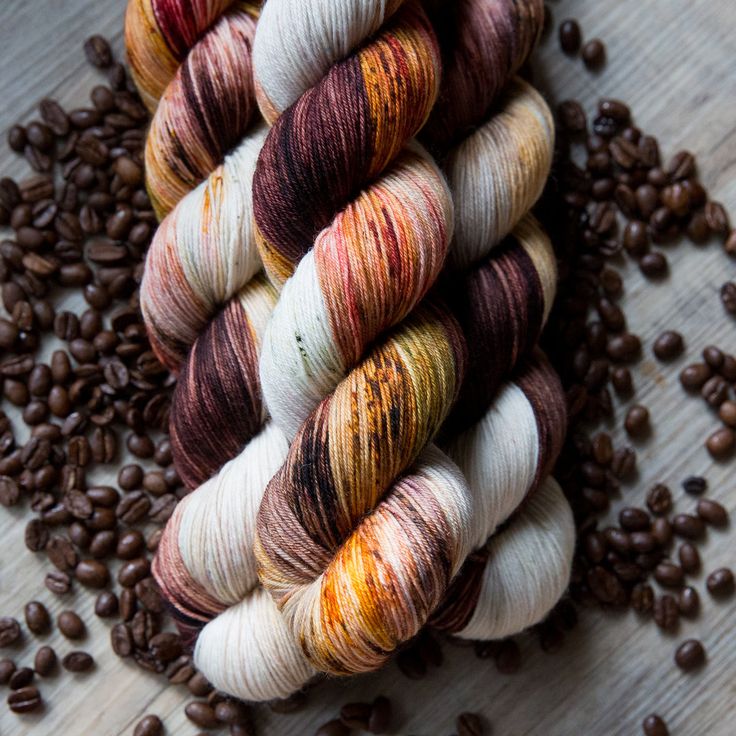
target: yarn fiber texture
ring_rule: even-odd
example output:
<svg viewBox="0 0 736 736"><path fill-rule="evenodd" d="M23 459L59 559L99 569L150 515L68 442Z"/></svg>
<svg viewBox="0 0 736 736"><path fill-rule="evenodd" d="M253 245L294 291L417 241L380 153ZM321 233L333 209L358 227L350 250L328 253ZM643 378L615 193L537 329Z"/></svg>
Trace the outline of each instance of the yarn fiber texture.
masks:
<svg viewBox="0 0 736 736"><path fill-rule="evenodd" d="M155 113L147 143L147 185L158 212L165 215L150 247L141 292L141 305L153 347L162 362L179 375L172 403L170 430L175 467L185 484L195 490L180 502L164 530L152 570L182 632L189 640L219 638L220 623L207 624L225 611L236 633L229 655L215 662L222 688L254 701L287 696L315 675L286 629L270 596L259 587L253 550L256 513L266 484L283 462L289 445L280 431L268 421L258 375L258 362L264 330L276 300L276 292L264 276L254 237L251 181L267 127L258 123L251 55L257 13L250 3L131 1L127 11L126 36L137 83ZM205 675L216 666L207 659L209 648L195 646L194 662Z"/></svg>
<svg viewBox="0 0 736 736"><path fill-rule="evenodd" d="M541 620L567 585L573 538L570 510L553 480L545 480L558 452L566 418L560 383L541 355L531 355L555 297L556 265L549 241L528 211L542 191L551 163L553 126L542 97L521 80L509 81L530 54L541 28L542 4L536 0L461 0L434 26L415 0L268 0L257 23L251 4L194 0L130 0L126 33L135 78L155 115L147 145L147 186L163 221L150 251L141 295L152 344L163 363L180 374L170 419L176 469L193 492L180 503L165 529L153 571L183 630L195 641L195 664L218 689L252 701L287 696L320 671L339 675L375 669L427 623L471 639L502 637ZM257 121L256 101L271 130Z"/></svg>

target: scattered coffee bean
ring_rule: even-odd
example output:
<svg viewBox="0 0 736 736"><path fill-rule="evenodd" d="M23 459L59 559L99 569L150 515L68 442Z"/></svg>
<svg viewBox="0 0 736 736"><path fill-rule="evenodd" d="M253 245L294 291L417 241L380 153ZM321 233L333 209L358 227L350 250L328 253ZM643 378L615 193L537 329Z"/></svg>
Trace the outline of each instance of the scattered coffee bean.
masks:
<svg viewBox="0 0 736 736"><path fill-rule="evenodd" d="M685 542L680 547L678 551L678 555L681 567L687 574L695 574L701 569L701 563L700 554L695 546L689 542Z"/></svg>
<svg viewBox="0 0 736 736"><path fill-rule="evenodd" d="M86 634L86 626L80 617L74 611L66 610L60 613L57 618L57 624L60 631L67 639L76 640L83 638Z"/></svg>
<svg viewBox="0 0 736 736"><path fill-rule="evenodd" d="M567 19L560 24L559 31L559 41L561 49L565 54L572 55L577 54L580 49L582 39L582 35L580 27L577 21L573 19Z"/></svg>
<svg viewBox="0 0 736 736"><path fill-rule="evenodd" d="M40 708L42 704L42 700L38 689L34 686L28 686L12 692L8 695L7 702L10 710L15 713L28 713L36 710Z"/></svg>
<svg viewBox="0 0 736 736"><path fill-rule="evenodd" d="M702 666L705 662L706 657L705 650L701 642L693 638L682 643L677 649L675 655L675 662L680 669L686 672L692 671Z"/></svg>
<svg viewBox="0 0 736 736"><path fill-rule="evenodd" d="M20 626L17 620L11 617L2 617L0 620L0 647L8 647L18 642L22 636Z"/></svg>
<svg viewBox="0 0 736 736"><path fill-rule="evenodd" d="M682 352L684 348L684 342L682 336L679 332L670 330L661 333L655 341L653 348L653 352L658 359L662 361L669 361L679 356Z"/></svg>
<svg viewBox="0 0 736 736"><path fill-rule="evenodd" d="M669 736L669 731L663 719L659 715L651 714L644 719L642 726L644 736Z"/></svg>
<svg viewBox="0 0 736 736"><path fill-rule="evenodd" d="M687 586L679 592L677 600L679 611L683 616L692 617L696 615L699 609L700 603L699 595L693 587Z"/></svg>
<svg viewBox="0 0 736 736"><path fill-rule="evenodd" d="M736 444L736 436L731 428L727 427L722 427L711 434L706 441L706 448L713 458L720 460L724 459L731 454Z"/></svg>
<svg viewBox="0 0 736 736"><path fill-rule="evenodd" d="M683 488L689 495L700 495L707 490L707 483L706 479L700 476L690 476L683 481Z"/></svg>
<svg viewBox="0 0 736 736"><path fill-rule="evenodd" d="M593 39L584 45L581 52L581 56L585 65L588 69L595 70L599 69L605 62L606 51L603 42L598 39Z"/></svg>
<svg viewBox="0 0 736 736"><path fill-rule="evenodd" d="M700 498L697 504L697 514L703 521L712 526L717 527L722 527L727 525L729 520L728 514L726 510L721 504L714 500L710 499Z"/></svg>
<svg viewBox="0 0 736 736"><path fill-rule="evenodd" d="M32 683L35 674L32 668L26 667L21 667L13 673L8 684L11 690L17 690L26 687Z"/></svg>
<svg viewBox="0 0 736 736"><path fill-rule="evenodd" d="M80 673L89 671L94 665L94 660L92 656L86 652L82 651L72 651L63 657L62 662L62 666L68 671L74 673Z"/></svg>
<svg viewBox="0 0 736 736"><path fill-rule="evenodd" d="M42 646L37 652L34 659L34 670L42 677L47 677L55 671L57 664L57 656L53 648L49 646Z"/></svg>
<svg viewBox="0 0 736 736"><path fill-rule="evenodd" d="M661 515L669 512L672 507L672 495L670 489L665 485L661 483L657 483L652 487L648 493L646 502L649 509L653 514Z"/></svg>
<svg viewBox="0 0 736 736"><path fill-rule="evenodd" d="M164 732L163 724L159 717L155 715L150 714L143 717L136 725L133 732L133 736L162 736Z"/></svg>
<svg viewBox="0 0 736 736"><path fill-rule="evenodd" d="M624 424L626 430L629 435L633 437L641 437L647 433L649 429L649 412L647 408L641 405L634 405L628 410Z"/></svg>
<svg viewBox="0 0 736 736"><path fill-rule="evenodd" d="M209 729L217 727L218 723L213 708L203 701L191 701L185 708L185 714L190 721L200 728Z"/></svg>
<svg viewBox="0 0 736 736"><path fill-rule="evenodd" d="M51 619L47 608L41 602L33 601L26 604L24 613L25 615L26 624L31 632L37 635L41 635L46 633L50 630L51 624Z"/></svg>
<svg viewBox="0 0 736 736"><path fill-rule="evenodd" d="M719 597L725 597L731 595L734 590L734 573L728 568L719 568L708 575L706 582L707 589L712 596Z"/></svg>

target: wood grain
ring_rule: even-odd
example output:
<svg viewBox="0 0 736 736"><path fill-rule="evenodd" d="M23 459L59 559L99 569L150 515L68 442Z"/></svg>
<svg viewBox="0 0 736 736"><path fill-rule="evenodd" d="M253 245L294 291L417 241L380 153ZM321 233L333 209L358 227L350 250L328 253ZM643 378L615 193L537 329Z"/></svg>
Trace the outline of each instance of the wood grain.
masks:
<svg viewBox="0 0 736 736"><path fill-rule="evenodd" d="M668 637L633 617L587 611L560 654L544 655L531 637L521 637L525 666L517 676L500 676L491 663L477 660L469 650L445 646L446 664L419 683L405 679L393 664L377 675L321 685L312 692L308 709L299 715L260 718L260 734L287 736L310 734L346 701L385 693L396 702L396 733L435 736L453 733L455 715L466 710L482 712L494 726L495 734L561 736L576 733L610 736L639 734L642 717L655 709L668 719L672 734L722 736L733 734L736 709L736 639L733 635L734 600L716 604L705 594L703 615ZM598 35L608 43L609 63L600 74L591 74L558 52L554 37L547 40L536 60L537 80L553 104L566 97L579 97L591 111L599 96L616 96L631 103L640 126L659 137L670 154L685 146L697 154L704 184L736 214L736 51L736 8L731 0L562 0L551 3L557 21L577 15L588 38ZM640 477L623 489L619 504L640 503L648 487L657 480L672 485L679 510L689 510L693 503L682 495L678 484L688 473L703 473L710 479L712 494L733 512L736 504L732 464L714 464L702 448L702 439L715 422L701 401L684 398L675 378L686 358L664 367L651 360L651 341L661 330L673 326L685 334L690 356L712 342L736 353L736 322L723 316L717 291L735 271L716 244L699 248L685 243L670 249L671 276L659 286L646 284L635 269L627 268L625 305L632 329L645 339L645 358L635 371L638 399L650 407L655 431L640 448ZM128 735L141 714L154 711L166 721L167 733L189 735L197 730L182 715L187 691L169 686L110 654L107 625L92 615L93 596L83 591L64 600L52 596L41 584L47 565L23 546L24 514L17 510L0 512L0 615L22 616L23 603L32 598L44 601L55 614L64 608L76 608L88 624L90 635L83 645L96 656L96 672L86 675L61 674L41 684L47 708L44 716L17 717L0 707L0 734ZM89 33L99 32L113 39L120 52L124 0L3 0L0 6L0 129L33 116L39 98L54 95L65 105L82 105L97 77L84 62L80 44ZM696 675L684 676L671 664L676 642L691 636L702 638L710 654L707 668ZM707 568L735 564L733 529L709 533L706 552ZM56 633L39 642L28 636L19 649L0 653L28 665L39 643L52 643L60 654L73 648ZM26 166L2 146L0 165L3 175L24 176ZM65 300L71 309L82 309L79 298ZM114 479L113 471L98 476L100 481Z"/></svg>

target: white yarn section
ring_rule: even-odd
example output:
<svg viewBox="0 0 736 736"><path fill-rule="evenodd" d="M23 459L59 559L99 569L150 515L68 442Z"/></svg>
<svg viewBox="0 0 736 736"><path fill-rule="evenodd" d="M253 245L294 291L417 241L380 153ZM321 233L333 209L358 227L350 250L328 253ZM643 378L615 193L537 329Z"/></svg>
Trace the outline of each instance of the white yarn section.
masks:
<svg viewBox="0 0 736 736"><path fill-rule="evenodd" d="M488 545L489 557L483 576L479 599L472 617L465 628L457 634L461 638L486 640L499 639L515 634L543 620L565 591L569 583L575 540L574 520L569 505L556 481L550 478L533 494L507 528L493 538Z"/></svg>
<svg viewBox="0 0 736 736"><path fill-rule="evenodd" d="M263 395L272 417L288 438L292 439L312 411L324 397L330 394L344 375L346 368L341 358L341 354L333 340L330 320L319 283L313 251L309 251L302 259L293 275L285 284L264 335L259 367Z"/></svg>
<svg viewBox="0 0 736 736"><path fill-rule="evenodd" d="M349 289L349 279L336 280L333 274L338 257L348 258L347 274L357 273L361 269L381 268L381 272L374 275L377 283L390 284L393 264L386 258L364 263L357 251L346 244L343 222L347 220L351 235L360 232L360 224L373 221L380 224L386 210L401 211L406 227L398 246L403 250L403 269L414 269L413 280L429 288L442 264L438 241L444 238L446 246L452 234L453 213L452 198L443 175L430 155L417 141L408 142L402 154L384 174L344 209L317 237L314 248L305 255L282 290L264 335L259 368L263 394L272 416L290 440L320 402L333 391L353 366L347 364L333 333L329 309L323 296L323 289ZM383 313L383 320L392 324L416 305L408 300L414 295L376 289L374 311ZM435 225L440 222L447 223L448 231L442 232ZM320 273L319 262L328 264L326 273ZM438 206L442 207L442 218L438 217Z"/></svg>
<svg viewBox="0 0 736 736"><path fill-rule="evenodd" d="M453 149L446 162L445 169L455 204L456 229L451 256L455 267L462 268L480 260L508 234L541 195L552 163L554 139L554 125L551 113L545 101L533 87L518 78L508 88L502 108L486 123Z"/></svg>
<svg viewBox="0 0 736 736"><path fill-rule="evenodd" d="M252 196L252 180L258 156L268 131L267 125L260 123L208 178L185 196L162 223L153 241L151 252L176 248L185 280L205 305L208 312L213 314L240 290L263 267L256 243ZM141 304L144 314L148 316L146 306L149 301L156 302L156 295L149 290L158 287L160 280L149 281L144 272L141 288ZM189 305L188 293L179 307L183 312Z"/></svg>
<svg viewBox="0 0 736 736"><path fill-rule="evenodd" d="M304 657L269 594L260 587L239 604L231 607L205 626L198 638L194 653L194 664L217 689L247 701L265 701L277 698L285 698L304 686L316 673Z"/></svg>
<svg viewBox="0 0 736 736"><path fill-rule="evenodd" d="M539 441L536 417L532 407L522 390L514 384L509 383L502 388L490 409L475 425L451 441L447 448L448 454L458 465L467 479L473 502L472 532L471 537L473 550L482 547L498 526L510 516L527 494L534 480L539 460Z"/></svg>
<svg viewBox="0 0 736 736"><path fill-rule="evenodd" d="M394 592L405 591L406 612L391 624L392 631L398 631L395 647L412 637L426 622L419 609L411 610L411 602L421 597L425 583L416 576L417 570L407 559L407 550L415 549L419 558L428 533L440 533L451 543L448 554L452 563L451 578L456 575L471 550L469 531L474 510L470 491L465 478L458 466L434 444L428 444L409 473L398 480L373 511L364 518L352 534L361 534L361 527L367 526L372 548L380 552L381 567L391 570L379 583ZM292 591L283 601L280 609L289 629L300 634L307 647L310 641L326 641L332 639L337 646L333 651L343 662L352 660L355 643L346 645L347 637L331 637L328 630L330 617L325 615L321 594L323 574L309 584ZM336 576L345 583L339 593L341 600L353 601L351 608L355 613L361 610L360 600L366 595L358 576L342 573ZM417 524L417 511L399 499L405 495L422 507L428 505L427 499L432 498L432 507L442 509L435 518L439 528L433 530L427 517ZM351 623L362 632L375 629L373 620ZM379 651L386 643L381 638L372 644ZM359 561L346 561L347 565L359 565ZM369 608L368 617L375 617L375 611ZM432 570L423 570L422 574L431 575Z"/></svg>
<svg viewBox="0 0 736 736"><path fill-rule="evenodd" d="M190 574L208 592L219 600L231 604L237 604L258 585L257 565L254 553L254 545L257 514L266 486L285 460L289 445L282 432L270 420L236 458L224 465L218 473L182 500L177 510L181 509L178 542L183 562Z"/></svg>
<svg viewBox="0 0 736 736"><path fill-rule="evenodd" d="M403 0L268 0L260 14L253 52L254 73L259 87L276 113L280 114L296 101L304 92L319 82L333 64L349 55L352 50L381 27L389 15L396 11ZM266 106L262 105L263 113L268 117Z"/></svg>

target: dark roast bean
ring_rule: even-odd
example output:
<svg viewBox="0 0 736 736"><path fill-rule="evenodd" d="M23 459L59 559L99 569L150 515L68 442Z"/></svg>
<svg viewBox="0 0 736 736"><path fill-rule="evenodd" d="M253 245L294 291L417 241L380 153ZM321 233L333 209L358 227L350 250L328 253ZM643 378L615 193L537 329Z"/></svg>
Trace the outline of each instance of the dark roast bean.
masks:
<svg viewBox="0 0 736 736"><path fill-rule="evenodd" d="M693 588L688 586L682 589L678 595L677 601L679 610L683 616L692 617L696 615L699 609L700 603L698 592Z"/></svg>
<svg viewBox="0 0 736 736"><path fill-rule="evenodd" d="M51 625L51 621L49 613L43 603L36 601L31 601L25 605L24 613L26 624L31 632L37 635L46 634L50 629Z"/></svg>
<svg viewBox="0 0 736 736"><path fill-rule="evenodd" d="M605 47L602 41L598 39L593 39L584 45L581 52L581 56L585 65L588 69L595 70L599 68L604 64L606 55Z"/></svg>
<svg viewBox="0 0 736 736"><path fill-rule="evenodd" d="M20 626L17 620L11 617L0 617L0 647L7 647L12 645L19 641L21 637L21 631Z"/></svg>
<svg viewBox="0 0 736 736"><path fill-rule="evenodd" d="M42 701L39 691L35 686L28 686L11 692L7 699L8 706L13 713L26 713L34 711L41 707Z"/></svg>
<svg viewBox="0 0 736 736"><path fill-rule="evenodd" d="M675 655L675 662L680 669L686 672L694 670L700 667L705 663L706 655L702 643L694 639L690 639L682 643L677 649Z"/></svg>
<svg viewBox="0 0 736 736"><path fill-rule="evenodd" d="M644 720L642 726L644 736L669 736L669 732L665 723L659 715L655 714L649 714Z"/></svg>
<svg viewBox="0 0 736 736"><path fill-rule="evenodd" d="M682 568L686 573L691 574L697 573L700 570L701 564L700 554L695 546L689 542L685 542L679 547L678 554L679 561Z"/></svg>
<svg viewBox="0 0 736 736"><path fill-rule="evenodd" d="M57 656L53 648L49 646L42 646L36 653L34 660L34 670L42 677L47 677L55 671L57 663Z"/></svg>
<svg viewBox="0 0 736 736"><path fill-rule="evenodd" d="M686 493L693 495L702 495L707 489L707 482L705 478L698 476L690 476L683 481L682 486Z"/></svg>
<svg viewBox="0 0 736 736"><path fill-rule="evenodd" d="M114 652L120 657L129 657L133 650L133 642L130 627L124 623L117 623L111 630L111 645Z"/></svg>
<svg viewBox="0 0 736 736"><path fill-rule="evenodd" d="M655 600L653 608L654 620L658 627L666 631L672 631L677 627L679 620L679 610L676 599L669 594L665 594Z"/></svg>
<svg viewBox="0 0 736 736"><path fill-rule="evenodd" d="M728 513L724 507L715 500L702 498L697 502L697 514L703 521L712 526L717 527L722 527L728 525Z"/></svg>
<svg viewBox="0 0 736 736"><path fill-rule="evenodd" d="M75 572L75 577L84 585L91 588L98 589L106 586L109 581L109 572L107 567L101 561L94 559L86 559L81 561L76 565ZM113 537L110 549L114 548L115 541ZM94 546L94 537L92 543ZM92 544L90 549L93 549Z"/></svg>
<svg viewBox="0 0 736 736"><path fill-rule="evenodd" d="M133 732L133 736L162 736L164 732L163 724L158 716L149 714L145 716L137 723Z"/></svg>
<svg viewBox="0 0 736 736"><path fill-rule="evenodd" d="M60 613L57 618L57 624L60 631L67 639L76 640L83 638L86 634L86 626L80 617L74 611L66 610Z"/></svg>
<svg viewBox="0 0 736 736"><path fill-rule="evenodd" d="M9 659L5 658L6 659L0 659L0 685L6 685L9 681L16 669L16 667L13 661Z"/></svg>
<svg viewBox="0 0 736 736"><path fill-rule="evenodd" d="M659 360L664 361L672 360L681 354L684 348L683 336L678 332L670 330L661 333L654 343L653 350L654 354Z"/></svg>
<svg viewBox="0 0 736 736"><path fill-rule="evenodd" d="M567 19L560 24L559 31L559 40L560 46L563 52L569 55L576 55L580 48L582 39L580 27L576 20L572 19Z"/></svg>
<svg viewBox="0 0 736 736"><path fill-rule="evenodd" d="M62 666L68 671L74 673L80 673L89 671L94 665L94 659L89 653L82 651L72 651L65 655L62 660Z"/></svg>
<svg viewBox="0 0 736 736"><path fill-rule="evenodd" d="M666 587L678 587L683 583L684 575L682 568L669 562L662 562L655 568L654 575L657 582Z"/></svg>
<svg viewBox="0 0 736 736"><path fill-rule="evenodd" d="M213 708L209 706L206 702L198 701L191 701L185 708L185 714L197 727L208 729L215 728L218 724ZM344 735L348 736L350 730L345 728Z"/></svg>
<svg viewBox="0 0 736 736"><path fill-rule="evenodd" d="M724 597L732 594L734 590L734 576L732 571L728 568L720 568L709 574L706 581L707 588L710 594L717 597Z"/></svg>

